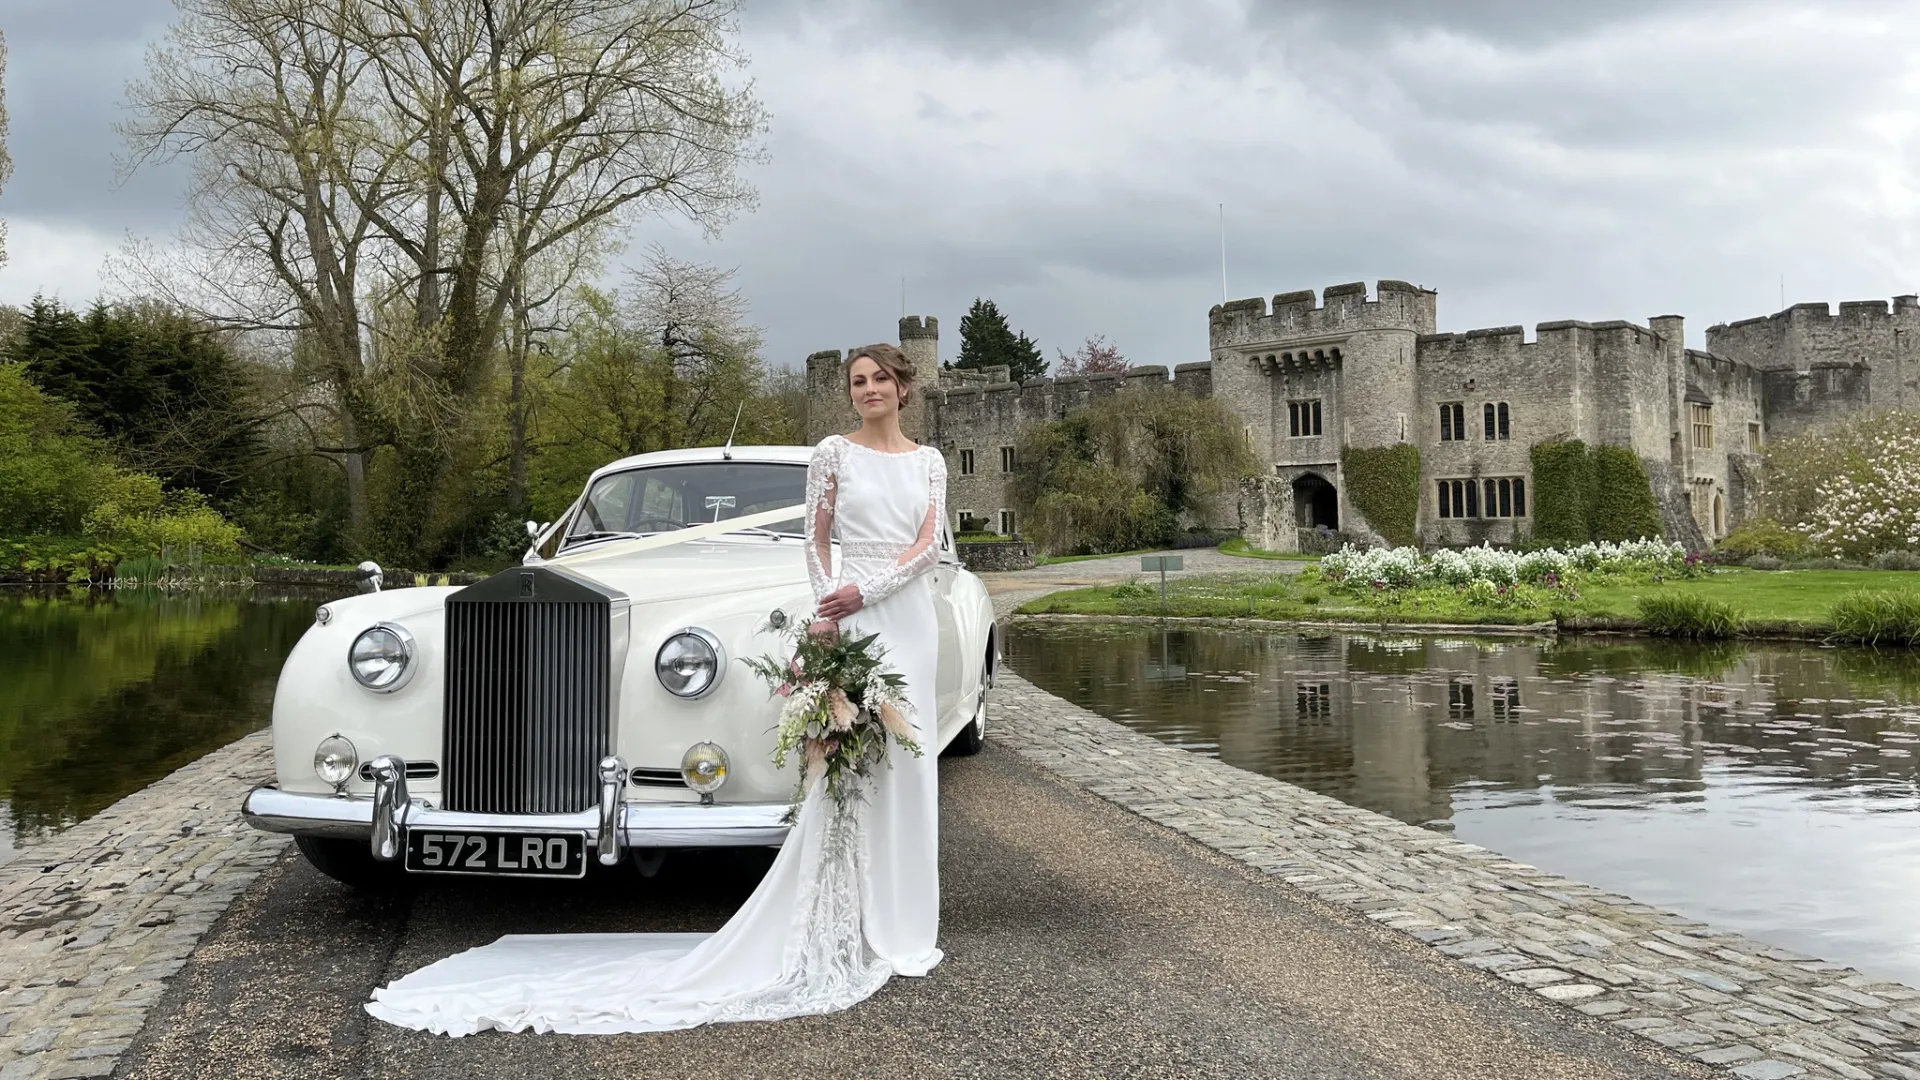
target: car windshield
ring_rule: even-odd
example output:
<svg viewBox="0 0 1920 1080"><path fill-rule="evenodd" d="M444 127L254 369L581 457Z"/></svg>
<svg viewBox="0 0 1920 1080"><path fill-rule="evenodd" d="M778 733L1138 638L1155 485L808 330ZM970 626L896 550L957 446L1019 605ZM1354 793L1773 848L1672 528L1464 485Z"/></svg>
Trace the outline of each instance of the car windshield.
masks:
<svg viewBox="0 0 1920 1080"><path fill-rule="evenodd" d="M606 475L595 481L568 525L563 546L610 536L655 533L751 515L804 503L807 467L803 464L742 463L720 461L644 467ZM805 518L799 516L757 527L773 533L803 535Z"/></svg>

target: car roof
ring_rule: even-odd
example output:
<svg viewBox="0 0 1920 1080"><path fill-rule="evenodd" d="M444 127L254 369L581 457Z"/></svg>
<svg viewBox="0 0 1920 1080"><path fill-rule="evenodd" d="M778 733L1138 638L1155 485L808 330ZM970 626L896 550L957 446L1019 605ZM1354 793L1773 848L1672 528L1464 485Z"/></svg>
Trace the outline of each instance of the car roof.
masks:
<svg viewBox="0 0 1920 1080"><path fill-rule="evenodd" d="M788 445L756 445L727 447L717 446L688 448L655 452L621 458L596 470L589 479L589 484L607 474L640 467L730 460L736 462L808 465L815 449L810 446Z"/></svg>

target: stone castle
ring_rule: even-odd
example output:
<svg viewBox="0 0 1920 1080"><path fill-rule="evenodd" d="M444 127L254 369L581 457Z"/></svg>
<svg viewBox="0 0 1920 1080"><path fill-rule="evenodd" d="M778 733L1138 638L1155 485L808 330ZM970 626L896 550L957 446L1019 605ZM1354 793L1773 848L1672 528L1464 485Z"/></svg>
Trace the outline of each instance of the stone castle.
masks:
<svg viewBox="0 0 1920 1080"><path fill-rule="evenodd" d="M1530 342L1521 326L1437 333L1437 292L1398 281L1381 280L1370 298L1364 282L1229 302L1209 312L1209 359L1174 367L1140 366L1126 373L1010 382L1006 369L940 370L937 319L910 315L899 322L900 345L923 376L902 424L912 438L941 448L949 465L949 506L955 528L1017 535L1021 526L1008 492L1018 431L1030 421L1059 418L1102 395L1138 386L1167 386L1220 399L1238 418L1267 475L1243 489L1237 516L1251 543L1274 550L1297 550L1301 531L1326 528L1364 538L1373 532L1345 494L1341 449L1414 444L1422 467L1417 533L1426 547L1513 542L1528 535L1532 505L1531 446L1568 438L1632 448L1648 470L1669 537L1701 550L1754 512L1762 484L1760 451L1769 439L1795 436L1861 410L1920 408L1920 298L1907 294L1883 301L1796 305L1777 314L1708 328L1705 350L1688 349L1682 316L1656 316L1646 323L1558 321L1538 324ZM807 358L809 440L857 426L842 383L841 350Z"/></svg>

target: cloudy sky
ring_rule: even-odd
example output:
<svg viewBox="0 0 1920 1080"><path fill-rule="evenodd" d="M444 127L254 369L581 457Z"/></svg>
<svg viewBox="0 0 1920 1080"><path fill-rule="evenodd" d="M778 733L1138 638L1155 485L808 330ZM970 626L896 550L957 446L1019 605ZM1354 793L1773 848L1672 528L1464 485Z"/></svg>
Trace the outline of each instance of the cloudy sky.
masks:
<svg viewBox="0 0 1920 1080"><path fill-rule="evenodd" d="M1225 204L1227 293L1236 298L1392 276L1440 290L1441 329L1685 314L1693 345L1709 323L1771 313L1787 302L1883 298L1920 290L1920 55L1906 45L1920 0L744 0L740 31L760 97L771 112L767 162L751 170L761 204L710 243L684 222L651 222L635 233L686 256L735 268L777 363L894 335L904 275L907 310L941 318L943 358L956 354L959 319L975 296L990 297L1052 355L1102 333L1135 362L1173 364L1206 358L1206 310L1222 298L1219 206ZM14 175L0 195L9 231L0 302L23 302L38 292L85 304L101 290L101 259L132 235L164 243L180 218L179 175L159 170L116 184L114 119L146 48L172 20L170 0L0 0Z"/></svg>

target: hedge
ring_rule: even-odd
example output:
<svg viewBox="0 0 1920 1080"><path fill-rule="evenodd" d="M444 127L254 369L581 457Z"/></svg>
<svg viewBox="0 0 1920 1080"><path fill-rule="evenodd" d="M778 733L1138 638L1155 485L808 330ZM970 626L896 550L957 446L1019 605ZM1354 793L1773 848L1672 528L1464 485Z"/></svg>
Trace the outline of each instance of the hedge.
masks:
<svg viewBox="0 0 1920 1080"><path fill-rule="evenodd" d="M1413 444L1401 443L1392 446L1375 448L1346 447L1342 453L1342 471L1349 500L1373 529L1395 547L1417 544L1417 521L1420 496L1420 461L1418 449Z"/></svg>

